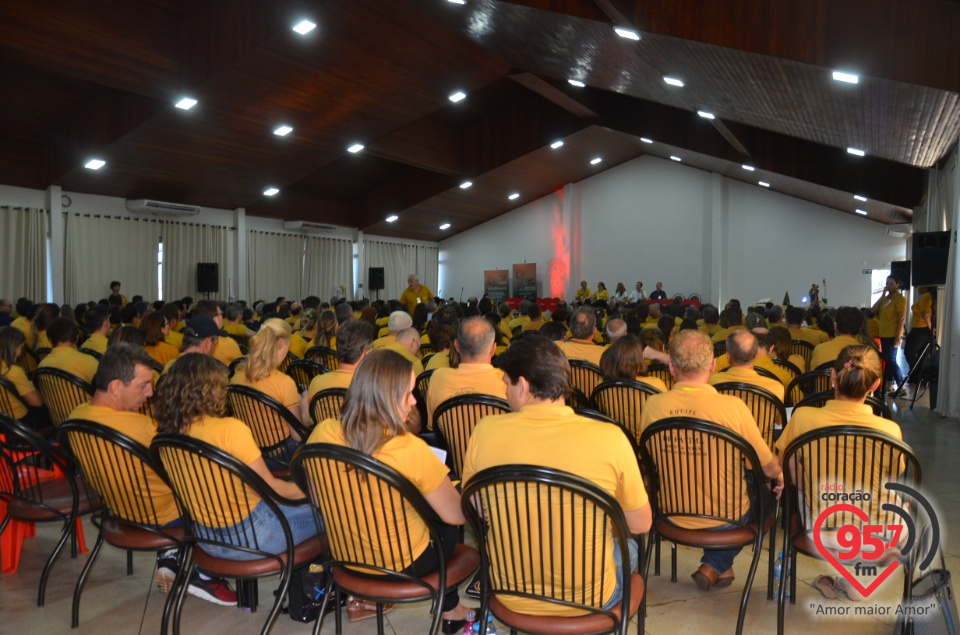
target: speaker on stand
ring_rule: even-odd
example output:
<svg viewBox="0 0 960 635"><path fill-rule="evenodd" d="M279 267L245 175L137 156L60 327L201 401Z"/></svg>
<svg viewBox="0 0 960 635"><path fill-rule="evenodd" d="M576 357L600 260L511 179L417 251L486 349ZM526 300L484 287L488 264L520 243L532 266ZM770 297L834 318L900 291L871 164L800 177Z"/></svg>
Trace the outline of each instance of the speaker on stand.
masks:
<svg viewBox="0 0 960 635"><path fill-rule="evenodd" d="M383 267L369 267L368 276L369 289L377 292L377 300L379 300L379 291L385 288L385 275Z"/></svg>
<svg viewBox="0 0 960 635"><path fill-rule="evenodd" d="M196 280L197 292L207 294L219 292L219 267L218 263L197 263L196 276Z"/></svg>

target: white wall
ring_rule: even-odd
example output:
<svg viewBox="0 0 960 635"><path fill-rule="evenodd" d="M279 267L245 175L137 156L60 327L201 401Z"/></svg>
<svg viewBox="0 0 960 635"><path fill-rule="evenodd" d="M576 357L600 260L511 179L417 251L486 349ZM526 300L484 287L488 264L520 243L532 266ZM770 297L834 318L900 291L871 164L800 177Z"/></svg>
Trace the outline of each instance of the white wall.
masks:
<svg viewBox="0 0 960 635"><path fill-rule="evenodd" d="M847 303L858 306L869 301L870 276L862 274L864 268L878 268L905 257L905 240L887 237L884 225L670 161L644 156L572 185L440 243L440 286L446 295L455 295L465 286L465 296L481 294L484 269L511 268L512 263L537 262L540 295L550 295L551 265L569 258L569 274L563 283L564 297L571 298L580 279L586 279L594 290L599 279L612 291L620 280L631 290L637 280L643 281L648 294L659 279L668 293L695 293L715 302L735 296L745 303L768 297L779 301L787 291L796 304L814 282L827 278L826 296L832 304Z"/></svg>

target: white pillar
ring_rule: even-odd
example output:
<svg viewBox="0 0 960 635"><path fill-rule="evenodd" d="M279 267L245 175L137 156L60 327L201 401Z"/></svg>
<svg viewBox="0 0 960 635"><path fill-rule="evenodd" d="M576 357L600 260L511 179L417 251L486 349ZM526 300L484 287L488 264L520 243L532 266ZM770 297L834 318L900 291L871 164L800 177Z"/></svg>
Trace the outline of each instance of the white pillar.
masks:
<svg viewBox="0 0 960 635"><path fill-rule="evenodd" d="M246 238L247 234L245 218L245 208L237 208L233 211L234 235L234 261L228 271L233 270L233 280L228 290L228 295L233 295L237 298L246 298L247 288L247 243ZM253 302L253 298L247 300Z"/></svg>
<svg viewBox="0 0 960 635"><path fill-rule="evenodd" d="M61 305L65 300L65 285L64 281L65 261L65 221L61 201L62 191L60 186L52 185L46 190L46 207L49 211L50 251L49 265L51 269L51 288L47 288L47 297Z"/></svg>

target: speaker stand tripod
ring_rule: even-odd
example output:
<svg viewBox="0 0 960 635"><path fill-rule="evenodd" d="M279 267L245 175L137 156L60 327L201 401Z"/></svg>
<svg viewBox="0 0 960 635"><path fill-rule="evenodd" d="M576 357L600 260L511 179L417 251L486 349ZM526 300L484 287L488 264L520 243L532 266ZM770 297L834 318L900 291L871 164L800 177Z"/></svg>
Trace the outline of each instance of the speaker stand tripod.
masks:
<svg viewBox="0 0 960 635"><path fill-rule="evenodd" d="M897 386L895 394L899 394L903 388L908 382L913 383L916 387L910 399L910 409L912 410L914 406L922 387L926 384L929 389L929 381L923 378L923 370L929 357L935 352L937 345L932 338L924 347L915 364Z"/></svg>

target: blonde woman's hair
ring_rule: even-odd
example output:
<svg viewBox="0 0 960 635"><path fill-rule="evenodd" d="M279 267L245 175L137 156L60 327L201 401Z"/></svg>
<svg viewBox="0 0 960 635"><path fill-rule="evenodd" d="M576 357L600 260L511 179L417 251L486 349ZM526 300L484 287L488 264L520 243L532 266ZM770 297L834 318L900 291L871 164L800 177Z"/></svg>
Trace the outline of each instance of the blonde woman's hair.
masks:
<svg viewBox="0 0 960 635"><path fill-rule="evenodd" d="M308 308L303 311L300 318L300 335L309 334L313 335L318 323L318 314L316 310Z"/></svg>
<svg viewBox="0 0 960 635"><path fill-rule="evenodd" d="M410 381L413 370L412 363L398 353L388 349L380 349L370 353L358 364L346 396L341 416L341 422L347 446L370 455L388 440L408 432L400 412L402 402L410 388Z"/></svg>
<svg viewBox="0 0 960 635"><path fill-rule="evenodd" d="M337 331L338 326L338 322L334 311L328 309L323 311L319 316L319 328L314 341L314 345L324 346L330 348Z"/></svg>
<svg viewBox="0 0 960 635"><path fill-rule="evenodd" d="M834 363L833 368L836 374L836 389L838 393L846 397L860 400L864 399L875 383L882 375L880 357L873 347L864 345L851 345L843 349Z"/></svg>
<svg viewBox="0 0 960 635"><path fill-rule="evenodd" d="M289 343L292 331L291 325L282 319L272 318L265 321L258 332L250 341L250 347L246 361L241 364L248 381L254 382L268 377L279 365L276 354L280 341L284 340Z"/></svg>
<svg viewBox="0 0 960 635"><path fill-rule="evenodd" d="M177 358L159 382L153 405L158 430L162 432L187 433L191 425L205 416L220 417L226 413L227 368L213 357L199 353L187 353Z"/></svg>

